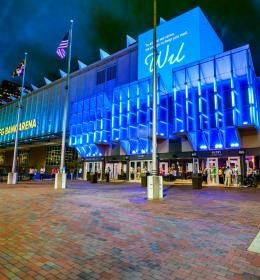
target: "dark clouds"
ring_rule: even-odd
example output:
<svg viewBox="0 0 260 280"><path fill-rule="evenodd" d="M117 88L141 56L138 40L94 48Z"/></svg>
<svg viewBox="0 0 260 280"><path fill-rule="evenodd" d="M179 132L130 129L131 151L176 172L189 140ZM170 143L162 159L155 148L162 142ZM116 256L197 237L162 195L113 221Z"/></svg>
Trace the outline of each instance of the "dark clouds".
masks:
<svg viewBox="0 0 260 280"><path fill-rule="evenodd" d="M29 52L28 65L27 85L31 83L40 86L44 84L43 76L53 80L59 78L58 69L66 70L66 61L59 61L56 56L56 48L59 42L65 34L69 26L69 20L74 18L73 39L73 53L72 70L77 70L77 58L88 64L95 62L99 59L99 47L110 53L115 52L125 47L125 38L126 34L136 38L141 33L152 27L153 15L153 0L97 0L93 1L83 0L47 0L43 1L29 0L8 0L10 1L0 0L1 7L0 14L0 36L1 40L0 51L0 81L4 79L11 79L11 72L23 57L25 51ZM251 47L254 64L258 75L260 74L260 55L258 51L260 46L260 0L202 0L198 1L190 0L183 1L175 0L158 0L158 15L167 20L179 15L184 12L195 7L200 6L218 34L223 41L225 50L231 49L249 43Z"/></svg>

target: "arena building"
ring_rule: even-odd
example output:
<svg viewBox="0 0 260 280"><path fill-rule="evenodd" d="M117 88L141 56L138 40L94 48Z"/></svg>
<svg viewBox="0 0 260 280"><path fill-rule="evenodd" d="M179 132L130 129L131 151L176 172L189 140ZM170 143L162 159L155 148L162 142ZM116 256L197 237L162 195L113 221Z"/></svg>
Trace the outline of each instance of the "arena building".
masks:
<svg viewBox="0 0 260 280"><path fill-rule="evenodd" d="M223 52L223 44L199 7L168 21L162 21L157 28L157 90L158 94L157 105L157 124L158 168L164 177L189 178L193 169L194 158L198 159L197 169L202 171L207 168L209 182L218 184L223 182L222 173L224 167L230 166L243 176L259 168L260 164L260 108L259 79L255 73L249 45ZM112 55L100 50L101 59L87 67L79 61L79 70L71 74L66 162L67 169L76 169L78 174L87 179L89 173L97 172L100 180L104 176L105 168L109 167L111 171L110 175L112 179L139 180L142 173L151 171L152 100L152 29L140 35L137 42L127 35L127 47ZM63 72L63 77L40 88L23 97L23 105L21 122L19 128L19 149L18 164L20 172L27 172L32 165L38 169L43 165L48 170L59 165L60 159L63 110L66 78ZM4 174L11 170L17 113L17 100L0 108L0 168Z"/></svg>

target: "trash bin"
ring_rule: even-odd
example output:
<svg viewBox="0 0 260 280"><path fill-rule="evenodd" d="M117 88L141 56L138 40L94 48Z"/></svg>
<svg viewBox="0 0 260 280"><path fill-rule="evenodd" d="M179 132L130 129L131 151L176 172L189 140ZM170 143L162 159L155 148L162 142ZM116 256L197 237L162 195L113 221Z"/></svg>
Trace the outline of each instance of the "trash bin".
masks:
<svg viewBox="0 0 260 280"><path fill-rule="evenodd" d="M147 176L148 176L151 174L148 172L144 173L142 173L141 176L141 186L143 187L147 187Z"/></svg>
<svg viewBox="0 0 260 280"><path fill-rule="evenodd" d="M141 187L147 187L147 175L145 174L141 174Z"/></svg>
<svg viewBox="0 0 260 280"><path fill-rule="evenodd" d="M193 174L192 177L192 185L193 189L201 189L202 187L202 176L198 174Z"/></svg>
<svg viewBox="0 0 260 280"><path fill-rule="evenodd" d="M255 180L257 189L258 188L260 188L260 174L256 174L258 175L255 175Z"/></svg>
<svg viewBox="0 0 260 280"><path fill-rule="evenodd" d="M91 181L90 174L90 172L87 172L87 181Z"/></svg>
<svg viewBox="0 0 260 280"><path fill-rule="evenodd" d="M91 182L92 183L97 183L97 173L92 173L94 174L90 174Z"/></svg>

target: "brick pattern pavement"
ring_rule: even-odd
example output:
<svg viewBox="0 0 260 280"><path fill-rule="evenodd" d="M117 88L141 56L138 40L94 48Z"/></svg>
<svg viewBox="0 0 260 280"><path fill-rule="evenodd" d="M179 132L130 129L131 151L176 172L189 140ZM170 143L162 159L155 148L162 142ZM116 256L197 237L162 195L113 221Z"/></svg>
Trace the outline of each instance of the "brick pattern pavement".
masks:
<svg viewBox="0 0 260 280"><path fill-rule="evenodd" d="M189 187L165 188L166 197L162 202L146 201L146 190L134 184L92 184L81 182L72 182L67 190L54 190L49 182L38 183L34 182L15 186L0 185L0 280L11 279L38 279L114 279L146 279L157 280L161 279L188 280L260 279L260 254L248 252L248 247L260 229L260 189L235 189L205 188L201 190L193 190Z"/></svg>

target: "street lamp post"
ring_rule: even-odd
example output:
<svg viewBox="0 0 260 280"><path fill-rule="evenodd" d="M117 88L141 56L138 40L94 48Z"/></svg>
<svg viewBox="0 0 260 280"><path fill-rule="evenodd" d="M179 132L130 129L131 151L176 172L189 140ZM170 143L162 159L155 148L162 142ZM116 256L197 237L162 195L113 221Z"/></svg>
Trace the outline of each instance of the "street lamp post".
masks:
<svg viewBox="0 0 260 280"><path fill-rule="evenodd" d="M158 199L162 199L163 197L163 191L162 176L158 176L157 159L157 138L156 134L157 130L157 73L156 68L157 54L157 49L156 42L157 38L156 33L157 9L156 0L153 1L154 5L153 28L153 110L153 114L152 137L152 176L148 176L147 184L147 188L148 198L150 200Z"/></svg>

